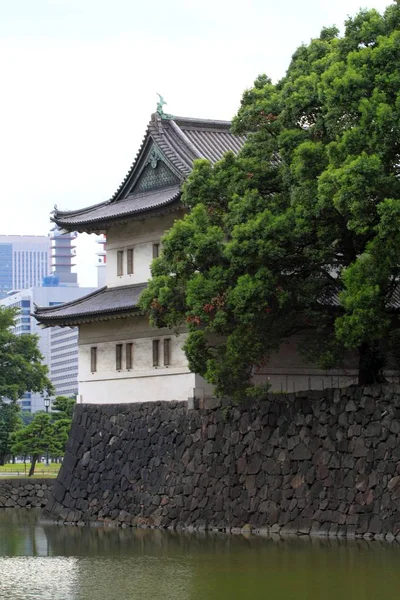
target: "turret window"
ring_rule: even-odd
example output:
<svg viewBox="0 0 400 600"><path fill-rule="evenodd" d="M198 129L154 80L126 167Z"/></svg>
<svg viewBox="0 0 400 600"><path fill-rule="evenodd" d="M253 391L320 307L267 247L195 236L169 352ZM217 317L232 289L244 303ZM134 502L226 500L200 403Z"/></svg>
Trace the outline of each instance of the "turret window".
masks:
<svg viewBox="0 0 400 600"><path fill-rule="evenodd" d="M124 256L124 252L122 251L117 251L117 276L122 276L124 272L123 266Z"/></svg>
<svg viewBox="0 0 400 600"><path fill-rule="evenodd" d="M171 341L171 338L167 338L163 340L164 360L164 366L169 366L170 364Z"/></svg>
<svg viewBox="0 0 400 600"><path fill-rule="evenodd" d="M97 371L97 347L91 347L91 372L93 373Z"/></svg>
<svg viewBox="0 0 400 600"><path fill-rule="evenodd" d="M159 365L159 360L160 340L153 340L152 344L153 354L153 365L154 367L158 367Z"/></svg>
<svg viewBox="0 0 400 600"><path fill-rule="evenodd" d="M160 244L158 243L153 243L153 259L158 258L159 256Z"/></svg>
<svg viewBox="0 0 400 600"><path fill-rule="evenodd" d="M122 351L123 345L121 344L117 344L116 347L116 370L121 370L122 368Z"/></svg>
<svg viewBox="0 0 400 600"><path fill-rule="evenodd" d="M128 370L132 369L133 363L133 343L127 343L126 346L126 369Z"/></svg>
<svg viewBox="0 0 400 600"><path fill-rule="evenodd" d="M127 248L127 274L133 274L134 272L134 250L133 248L129 248L128 250Z"/></svg>

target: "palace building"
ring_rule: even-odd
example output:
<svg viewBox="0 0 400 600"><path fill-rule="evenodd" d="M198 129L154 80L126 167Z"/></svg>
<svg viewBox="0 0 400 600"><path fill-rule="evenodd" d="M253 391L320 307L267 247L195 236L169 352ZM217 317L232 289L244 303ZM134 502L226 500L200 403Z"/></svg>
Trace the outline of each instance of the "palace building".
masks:
<svg viewBox="0 0 400 600"><path fill-rule="evenodd" d="M86 403L113 403L167 400L186 400L190 397L212 394L212 387L198 374L190 372L182 348L185 338L184 329L178 336L169 330L151 328L147 319L138 309L138 300L150 276L150 266L153 258L158 256L161 237L186 211L180 200L182 184L192 170L194 160L204 158L216 163L228 151L239 152L245 138L232 136L229 122L173 117L163 113L161 98L157 112L153 114L140 149L132 166L121 185L110 200L78 210L66 212L55 209L52 219L62 231L105 234L107 248L106 285L95 292L60 306L35 308L35 317L43 326L79 327L79 401Z"/></svg>

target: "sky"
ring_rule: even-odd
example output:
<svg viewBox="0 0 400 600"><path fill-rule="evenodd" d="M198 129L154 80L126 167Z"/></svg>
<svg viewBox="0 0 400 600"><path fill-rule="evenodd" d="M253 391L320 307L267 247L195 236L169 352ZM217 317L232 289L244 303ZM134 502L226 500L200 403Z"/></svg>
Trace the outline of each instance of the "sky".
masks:
<svg viewBox="0 0 400 600"><path fill-rule="evenodd" d="M164 111L181 116L230 120L237 111L243 91L263 72L276 81L284 75L295 48L318 35L322 27L336 24L341 30L348 15L353 15L361 8L375 8L382 13L391 0L285 0L148 0L0 0L0 180L1 202L0 234L46 235L51 227L50 214L55 204L65 210L80 208L109 199L124 178L135 156L157 102L157 91L169 102ZM79 237L77 257L80 285L96 285L93 235Z"/></svg>

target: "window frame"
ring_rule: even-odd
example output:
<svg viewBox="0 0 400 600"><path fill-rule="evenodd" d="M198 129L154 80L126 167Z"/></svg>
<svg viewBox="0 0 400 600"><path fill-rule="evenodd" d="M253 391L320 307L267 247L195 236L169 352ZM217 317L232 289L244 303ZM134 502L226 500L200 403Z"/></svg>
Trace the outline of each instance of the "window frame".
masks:
<svg viewBox="0 0 400 600"><path fill-rule="evenodd" d="M122 250L118 250L117 253L117 276L119 277L124 275L124 251Z"/></svg>
<svg viewBox="0 0 400 600"><path fill-rule="evenodd" d="M160 339L153 339L152 342L152 349L153 363L153 367L159 367L160 365Z"/></svg>
<svg viewBox="0 0 400 600"><path fill-rule="evenodd" d="M130 371L133 367L133 344L134 343L130 342L125 344L125 353L126 369Z"/></svg>
<svg viewBox="0 0 400 600"><path fill-rule="evenodd" d="M155 259L159 257L160 253L160 243L158 242L154 242L152 245L152 255L153 259Z"/></svg>
<svg viewBox="0 0 400 600"><path fill-rule="evenodd" d="M127 274L130 275L134 274L134 249L133 247L127 249Z"/></svg>
<svg viewBox="0 0 400 600"><path fill-rule="evenodd" d="M117 371L121 371L123 367L123 356L122 358L123 352L123 344L116 344L115 351L115 359L116 369Z"/></svg>
<svg viewBox="0 0 400 600"><path fill-rule="evenodd" d="M96 373L97 371L97 346L93 346L95 347L91 347L90 360L91 373Z"/></svg>
<svg viewBox="0 0 400 600"><path fill-rule="evenodd" d="M171 338L164 338L163 341L163 360L164 366L170 366L171 364Z"/></svg>

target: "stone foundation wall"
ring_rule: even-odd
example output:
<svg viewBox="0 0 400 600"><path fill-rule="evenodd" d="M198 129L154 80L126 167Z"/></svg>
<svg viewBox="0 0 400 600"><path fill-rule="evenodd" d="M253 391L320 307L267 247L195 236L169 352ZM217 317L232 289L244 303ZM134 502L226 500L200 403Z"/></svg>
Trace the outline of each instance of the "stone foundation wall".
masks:
<svg viewBox="0 0 400 600"><path fill-rule="evenodd" d="M0 479L0 508L37 507L42 507L46 506L54 480L42 479L20 479L10 478L8 479Z"/></svg>
<svg viewBox="0 0 400 600"><path fill-rule="evenodd" d="M186 403L169 402L111 405L77 405L64 462L47 504L47 513L53 520L88 523L92 521L137 526L201 529L238 530L342 536L389 537L400 535L400 385L305 392L291 395L272 395L266 400L235 407L220 406L216 403L189 411Z"/></svg>

